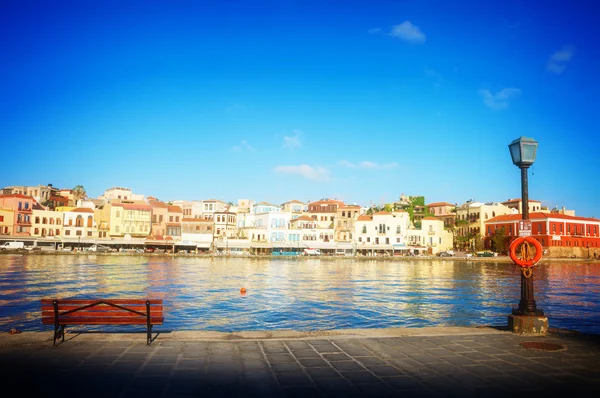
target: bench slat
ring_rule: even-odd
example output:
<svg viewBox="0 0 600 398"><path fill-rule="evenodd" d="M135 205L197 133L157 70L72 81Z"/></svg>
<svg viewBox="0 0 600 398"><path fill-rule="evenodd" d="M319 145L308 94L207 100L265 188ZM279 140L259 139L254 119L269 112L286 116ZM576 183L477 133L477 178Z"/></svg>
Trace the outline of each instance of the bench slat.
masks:
<svg viewBox="0 0 600 398"><path fill-rule="evenodd" d="M41 299L41 304L47 304L52 305L54 300L56 300L59 304L67 304L86 305L94 303L94 302L103 301L109 302L121 305L124 304L141 304L145 305L147 300L152 304L162 304L163 300L161 299L104 299Z"/></svg>
<svg viewBox="0 0 600 398"><path fill-rule="evenodd" d="M82 310L67 314L61 314L61 311L59 311L59 319L62 319L72 317L109 317L113 316L132 317L146 317L145 311L143 311L144 316L134 313L116 309L112 308L114 309L103 311L96 311ZM163 316L164 311L160 310L150 310L150 316ZM42 311L42 317L50 317L54 318L54 311Z"/></svg>
<svg viewBox="0 0 600 398"><path fill-rule="evenodd" d="M105 305L97 305L88 308L85 310L104 311L116 310L123 311L113 306ZM59 312L69 311L83 307L79 305L63 305L59 304L58 307ZM141 306L135 305L137 306L124 305L120 305L120 306L137 311L142 312L146 312L146 305ZM151 311L163 311L163 305L151 305L150 307ZM51 305L44 305L41 307L42 311L54 311L54 307Z"/></svg>
<svg viewBox="0 0 600 398"><path fill-rule="evenodd" d="M146 317L140 317L134 318L128 317L72 317L68 318L60 318L60 325L100 325L104 324L109 325L146 325ZM150 322L153 325L161 324L165 321L163 317L151 317ZM54 324L54 318L42 318L42 324Z"/></svg>

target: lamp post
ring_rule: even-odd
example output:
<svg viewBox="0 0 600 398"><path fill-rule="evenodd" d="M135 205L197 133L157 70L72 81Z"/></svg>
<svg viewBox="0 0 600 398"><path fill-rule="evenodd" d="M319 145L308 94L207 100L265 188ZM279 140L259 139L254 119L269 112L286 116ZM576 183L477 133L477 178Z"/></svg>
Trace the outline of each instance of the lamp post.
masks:
<svg viewBox="0 0 600 398"><path fill-rule="evenodd" d="M590 259L590 254L589 243L587 243L587 253L588 251L587 256L587 258Z"/></svg>
<svg viewBox="0 0 600 398"><path fill-rule="evenodd" d="M528 195L528 185L527 170L535 161L538 143L533 139L525 137L521 137L509 143L509 147L513 163L521 169L521 188L522 210L522 221L529 221ZM533 272L532 268L529 268L530 273L526 272L526 268L521 268L521 297L518 308L513 310L513 315L522 316L543 316L543 311L537 309L534 297Z"/></svg>

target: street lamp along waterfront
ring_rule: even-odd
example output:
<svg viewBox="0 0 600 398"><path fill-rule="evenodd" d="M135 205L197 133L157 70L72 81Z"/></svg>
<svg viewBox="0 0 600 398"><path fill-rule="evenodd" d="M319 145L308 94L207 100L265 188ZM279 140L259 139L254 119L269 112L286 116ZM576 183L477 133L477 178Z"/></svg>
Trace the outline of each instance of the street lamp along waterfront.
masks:
<svg viewBox="0 0 600 398"><path fill-rule="evenodd" d="M521 297L518 308L513 309L512 314L508 316L509 329L518 334L541 335L545 335L548 330L548 319L544 315L543 311L537 308L534 297L533 272L533 267L521 267ZM528 187L527 170L535 161L537 152L538 142L531 138L521 137L509 143L509 148L513 162L521 171L521 190L522 220L523 230L519 230L519 236L529 236L531 229L529 225ZM528 246L523 252L527 255L531 255L531 251ZM523 245L530 245L524 241Z"/></svg>

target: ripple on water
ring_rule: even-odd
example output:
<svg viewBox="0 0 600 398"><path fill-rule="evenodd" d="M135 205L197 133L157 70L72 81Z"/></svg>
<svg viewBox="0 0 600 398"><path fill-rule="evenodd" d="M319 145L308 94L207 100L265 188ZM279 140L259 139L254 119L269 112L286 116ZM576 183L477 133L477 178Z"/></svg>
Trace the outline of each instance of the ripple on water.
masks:
<svg viewBox="0 0 600 398"><path fill-rule="evenodd" d="M116 256L0 256L0 324L3 329L48 330L40 321L39 299L50 297L154 297L164 299L166 314L164 330L210 330L232 332L244 330L325 330L345 328L418 327L431 326L504 325L512 307L518 304L520 293L520 271L509 264L459 261L353 261L262 259L188 258ZM537 304L549 315L551 326L596 333L600 332L600 272L598 264L550 264L535 269L535 290ZM248 289L245 295L240 294L240 287Z"/></svg>

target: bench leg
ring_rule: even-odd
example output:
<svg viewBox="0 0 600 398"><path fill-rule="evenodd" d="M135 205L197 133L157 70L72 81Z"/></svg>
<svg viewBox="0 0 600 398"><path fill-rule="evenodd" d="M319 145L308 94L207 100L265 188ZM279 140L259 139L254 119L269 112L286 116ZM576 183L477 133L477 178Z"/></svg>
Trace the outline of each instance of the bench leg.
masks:
<svg viewBox="0 0 600 398"><path fill-rule="evenodd" d="M152 341L151 331L152 327L152 325L149 325L147 329L147 345L150 345Z"/></svg>
<svg viewBox="0 0 600 398"><path fill-rule="evenodd" d="M56 339L62 337L62 342L64 342L65 336L64 330L65 326L63 325L55 325L54 331L53 344L54 345L56 345Z"/></svg>

